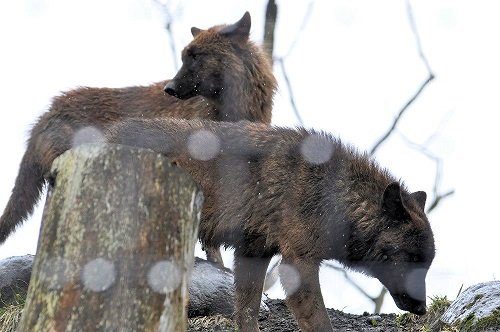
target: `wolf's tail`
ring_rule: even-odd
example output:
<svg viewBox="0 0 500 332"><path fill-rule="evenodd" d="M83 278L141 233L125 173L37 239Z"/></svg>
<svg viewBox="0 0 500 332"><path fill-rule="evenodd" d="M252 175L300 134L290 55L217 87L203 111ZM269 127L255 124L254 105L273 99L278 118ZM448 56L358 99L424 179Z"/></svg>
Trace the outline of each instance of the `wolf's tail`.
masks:
<svg viewBox="0 0 500 332"><path fill-rule="evenodd" d="M42 165L42 161L38 161L31 149L34 144L29 144L27 150L24 155L20 165L20 169L11 195L6 207L0 219L0 244L4 242L13 231L32 213L35 206L39 199L45 183L44 174L45 171Z"/></svg>

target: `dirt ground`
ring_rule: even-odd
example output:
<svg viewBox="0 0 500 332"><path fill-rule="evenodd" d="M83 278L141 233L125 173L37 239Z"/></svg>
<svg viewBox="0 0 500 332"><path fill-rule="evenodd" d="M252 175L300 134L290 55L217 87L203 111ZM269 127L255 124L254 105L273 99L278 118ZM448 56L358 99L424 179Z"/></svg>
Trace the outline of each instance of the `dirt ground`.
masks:
<svg viewBox="0 0 500 332"><path fill-rule="evenodd" d="M395 322L396 314L389 314L371 315L366 313L363 315L355 315L346 313L333 309L328 309L328 311L334 331L351 332L398 332L405 331L397 326ZM270 332L296 332L300 331L293 316L282 300L268 300L266 302L270 309L269 313L265 316L261 315L259 319L259 323L261 331ZM232 326L230 321L221 317L205 317L203 318L190 320L190 325L188 331L192 332L197 331L216 331L221 332L230 331L234 331L234 327Z"/></svg>

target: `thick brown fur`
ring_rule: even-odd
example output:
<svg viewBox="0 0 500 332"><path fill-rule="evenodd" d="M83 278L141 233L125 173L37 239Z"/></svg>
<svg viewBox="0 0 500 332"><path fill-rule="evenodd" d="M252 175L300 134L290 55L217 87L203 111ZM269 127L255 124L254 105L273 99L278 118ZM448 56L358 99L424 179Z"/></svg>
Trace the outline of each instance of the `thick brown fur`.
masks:
<svg viewBox="0 0 500 332"><path fill-rule="evenodd" d="M424 212L426 196L424 192L409 193L402 184L368 157L327 134L301 129L278 128L250 122L227 123L210 121L160 120L128 120L112 128L107 135L107 142L143 147L165 154L188 171L203 189L205 198L199 235L201 242L210 246L226 245L235 248L236 321L240 331L258 331L257 316L265 272L272 255L281 254L285 265L280 268L281 280L287 294L287 303L295 315L302 331L332 331L321 293L318 275L319 266L323 260L334 259L349 267L377 278L387 287L399 308L419 314L425 313L425 277L434 257L434 242L432 230Z"/></svg>
<svg viewBox="0 0 500 332"><path fill-rule="evenodd" d="M49 111L42 115L32 129L28 143L12 193L0 221L0 244L31 214L42 192L45 182L44 176L49 170L54 159L73 146L95 138L113 124L130 117L151 118L173 117L188 119L198 118L219 121L233 121L246 120L270 124L272 107L276 83L269 61L261 49L248 39L251 22L249 13L245 13L241 20L231 25L219 25L206 30L192 28L194 39L183 51L183 66L172 80L156 83L149 86L138 86L122 88L81 88L64 93L54 99ZM202 55L192 57L194 53Z"/></svg>

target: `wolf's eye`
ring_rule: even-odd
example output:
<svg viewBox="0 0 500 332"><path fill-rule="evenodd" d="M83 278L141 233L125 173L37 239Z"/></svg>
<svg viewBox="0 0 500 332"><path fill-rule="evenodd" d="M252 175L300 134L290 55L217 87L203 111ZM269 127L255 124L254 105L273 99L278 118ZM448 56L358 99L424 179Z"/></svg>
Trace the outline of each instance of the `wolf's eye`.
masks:
<svg viewBox="0 0 500 332"><path fill-rule="evenodd" d="M190 48L186 52L187 57L191 59L192 60L196 60L199 56L199 55L198 51Z"/></svg>
<svg viewBox="0 0 500 332"><path fill-rule="evenodd" d="M382 261L387 261L389 259L387 255L385 253L382 257Z"/></svg>
<svg viewBox="0 0 500 332"><path fill-rule="evenodd" d="M203 54L204 53L190 53L189 56L190 56L192 60L198 60L202 58Z"/></svg>

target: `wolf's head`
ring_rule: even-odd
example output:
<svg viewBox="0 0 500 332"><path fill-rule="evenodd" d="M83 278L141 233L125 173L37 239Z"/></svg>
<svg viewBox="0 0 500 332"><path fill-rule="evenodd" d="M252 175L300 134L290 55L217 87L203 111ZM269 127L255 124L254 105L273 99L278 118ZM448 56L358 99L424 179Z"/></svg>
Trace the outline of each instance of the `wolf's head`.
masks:
<svg viewBox="0 0 500 332"><path fill-rule="evenodd" d="M369 226L357 230L359 240L363 239L364 243L358 242L358 247L365 247L363 256L360 260L361 269L380 280L390 293L399 308L419 315L426 314L426 294L425 277L435 255L435 250L433 234L424 211L426 196L425 192L408 193L402 189L399 183L393 182L385 188L378 208L377 227Z"/></svg>
<svg viewBox="0 0 500 332"><path fill-rule="evenodd" d="M397 182L388 185L384 192L381 203L381 211L382 217L385 221L385 227L377 238L373 245L375 255L371 269L372 273L385 285L399 308L421 315L426 313L426 294L425 277L435 255L435 250L433 234L424 211L426 196L425 192L415 192L411 194L406 194Z"/></svg>
<svg viewBox="0 0 500 332"><path fill-rule="evenodd" d="M194 40L182 50L182 66L174 78L166 84L164 89L166 93L181 99L187 99L199 95L212 99L218 99L225 89L238 82L232 82L231 77L242 76L244 57L251 56L250 44L248 40L251 26L251 17L247 11L238 22L230 25L217 26L204 30L194 27L191 30Z"/></svg>

